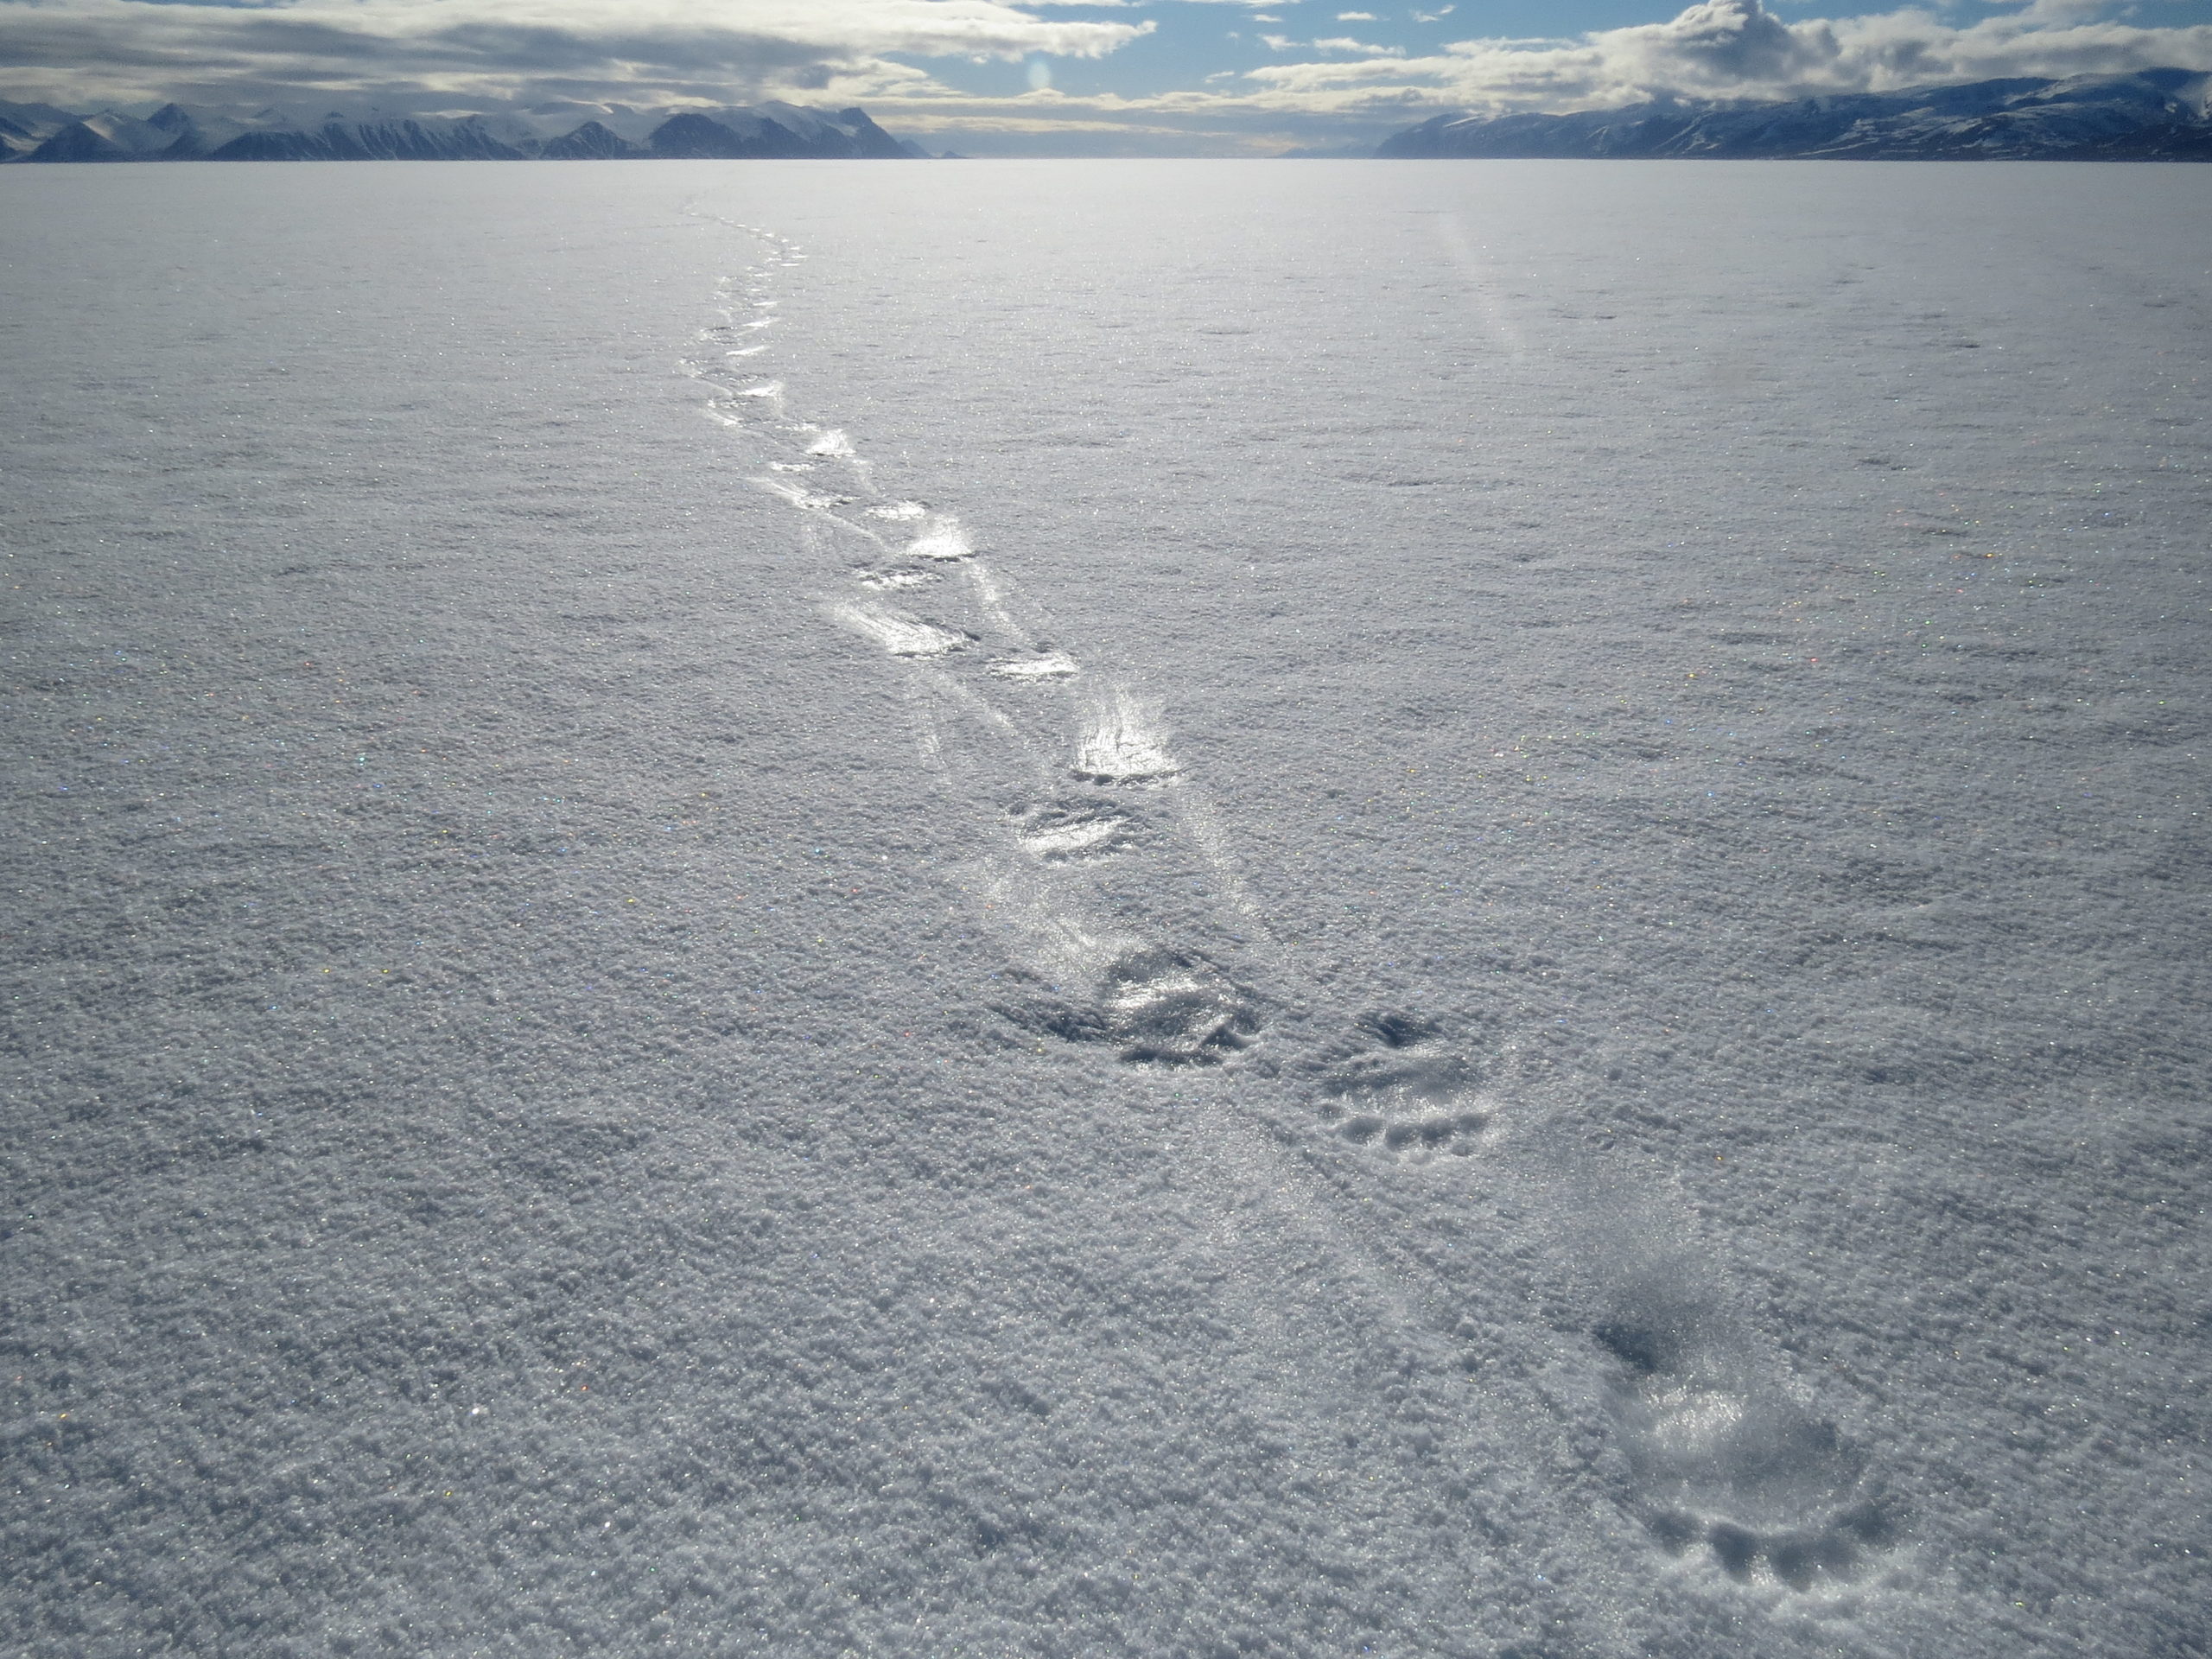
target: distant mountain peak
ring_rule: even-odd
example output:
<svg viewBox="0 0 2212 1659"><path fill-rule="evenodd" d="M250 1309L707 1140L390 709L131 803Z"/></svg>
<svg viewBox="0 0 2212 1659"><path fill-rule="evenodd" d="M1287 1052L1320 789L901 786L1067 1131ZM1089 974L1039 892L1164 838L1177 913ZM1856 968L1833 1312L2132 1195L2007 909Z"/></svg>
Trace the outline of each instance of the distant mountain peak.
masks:
<svg viewBox="0 0 2212 1659"><path fill-rule="evenodd" d="M2212 75L2188 69L2162 68L2139 72L1934 85L1888 93L1834 94L1778 102L1699 101L1667 97L1620 108L1559 114L1441 115L1391 137L1374 152L1384 158L1601 158L2001 159L2212 161Z"/></svg>

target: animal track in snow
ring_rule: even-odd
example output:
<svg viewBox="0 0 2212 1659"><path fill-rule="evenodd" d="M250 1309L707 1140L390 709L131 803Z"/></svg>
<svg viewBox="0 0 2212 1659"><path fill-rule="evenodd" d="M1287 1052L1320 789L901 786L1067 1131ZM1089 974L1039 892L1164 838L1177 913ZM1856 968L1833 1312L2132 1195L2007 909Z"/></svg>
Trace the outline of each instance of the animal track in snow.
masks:
<svg viewBox="0 0 2212 1659"><path fill-rule="evenodd" d="M1255 1007L1237 988L1201 960L1170 950L1153 950L1122 958L1107 973L1103 1005L1125 1062L1211 1065L1247 1047L1261 1024Z"/></svg>
<svg viewBox="0 0 2212 1659"><path fill-rule="evenodd" d="M1440 1029L1433 1022L1411 1014L1382 1012L1363 1014L1353 1023L1361 1040L1381 1044L1382 1052L1357 1053L1331 1068L1318 1084L1319 1114L1332 1132L1347 1141L1400 1159L1418 1162L1440 1155L1471 1156L1496 1115L1478 1090L1481 1074L1472 1062L1435 1048Z"/></svg>
<svg viewBox="0 0 2212 1659"><path fill-rule="evenodd" d="M1071 771L1078 780L1111 785L1156 784L1174 777L1180 770L1155 728L1154 710L1124 690L1118 690L1093 706L1087 717Z"/></svg>
<svg viewBox="0 0 2212 1659"><path fill-rule="evenodd" d="M971 538L957 519L944 514L932 517L928 527L903 550L909 557L946 563L963 561L972 557L975 550Z"/></svg>
<svg viewBox="0 0 2212 1659"><path fill-rule="evenodd" d="M1197 955L1160 947L1128 951L1114 960L1100 977L1092 1001L1078 1004L1054 999L1000 1010L1019 1027L1070 1042L1112 1046L1124 1064L1171 1066L1208 1066L1221 1064L1249 1046L1262 1026L1257 999Z"/></svg>
<svg viewBox="0 0 2212 1659"><path fill-rule="evenodd" d="M1078 672L1077 664L1063 652L1048 651L1029 656L1001 658L993 663L988 671L994 677L1023 683L1039 683L1071 677Z"/></svg>
<svg viewBox="0 0 2212 1659"><path fill-rule="evenodd" d="M1104 858L1126 850L1139 840L1139 825L1129 811L1111 802L1079 800L1052 803L1018 815L1016 837L1025 850L1047 863Z"/></svg>
<svg viewBox="0 0 2212 1659"><path fill-rule="evenodd" d="M1230 862L1198 790L1179 787L1154 799L1111 786L1166 785L1181 774L1154 706L1120 686L1069 699L1051 690L1078 669L1020 592L1002 591L961 519L923 500L887 497L844 429L795 419L781 378L747 385L768 324L767 266L798 263L791 245L763 232L774 252L741 301L734 282L720 289L725 327L708 333L685 369L710 391L707 411L761 455L754 481L803 515L810 554L839 549L830 569L850 574L829 616L895 658L932 659L905 674L908 693L925 713L920 752L969 816L997 914L1026 939L1025 998L997 1011L1031 1036L1092 1046L1133 1067L1191 1068L1222 1065L1257 1041L1269 1002L1192 944L1195 933L1129 913L1147 906L1142 883L1188 853L1216 876L1215 902L1238 903ZM1897 1535L1894 1518L1860 1491L1859 1461L1832 1427L1796 1402L1784 1371L1758 1363L1714 1316L1660 1284L1647 1248L1617 1261L1601 1318L1585 1318L1577 1336L1596 1397L1583 1396L1625 1460L1631 1506L1661 1549L1738 1580L1805 1590L1855 1577ZM1338 1160L1347 1177L1428 1164L1468 1182L1510 1177L1503 1160L1456 1165L1489 1143L1500 1112L1485 1086L1491 1061L1427 1018L1390 1010L1359 1016L1351 1039L1317 1060L1302 1096L1330 1141L1364 1154ZM937 583L945 621L920 617L879 599ZM1040 761L1056 754L1071 779L1035 794ZM1149 855L1135 867L1090 868L1142 846ZM988 641L970 671L941 661ZM1151 944L1119 949L1103 941L1134 936Z"/></svg>
<svg viewBox="0 0 2212 1659"><path fill-rule="evenodd" d="M1376 1011L1357 1015L1353 1023L1357 1031L1391 1049L1411 1049L1435 1039L1440 1033L1440 1026L1432 1019L1406 1012Z"/></svg>
<svg viewBox="0 0 2212 1659"><path fill-rule="evenodd" d="M964 649L974 643L972 636L885 607L846 605L832 607L831 615L849 629L873 639L892 656L912 658L938 656Z"/></svg>
<svg viewBox="0 0 2212 1659"><path fill-rule="evenodd" d="M1758 1529L1726 1519L1681 1510L1666 1510L1649 1517L1646 1525L1668 1554L1682 1557L1702 1543L1722 1570L1740 1582L1751 1582L1765 1574L1793 1591L1806 1592L1820 1587L1824 1581L1849 1582L1865 1572L1871 1555L1897 1542L1897 1523L1880 1504L1867 1501L1841 1510L1814 1527Z"/></svg>
<svg viewBox="0 0 2212 1659"><path fill-rule="evenodd" d="M918 553L912 544L887 552L855 573L863 585L882 588L912 588L937 581L948 570L963 569L981 580L981 596L988 601L993 595L987 578L982 578L979 567L964 555ZM839 521L881 546L880 539L850 520Z"/></svg>
<svg viewBox="0 0 2212 1659"><path fill-rule="evenodd" d="M861 567L854 571L855 579L863 586L880 590L893 590L918 588L939 580L939 572L931 569L893 564Z"/></svg>
<svg viewBox="0 0 2212 1659"><path fill-rule="evenodd" d="M778 479L761 478L752 480L760 486L782 498L790 505L804 511L819 512L848 504L853 499L850 496L809 490Z"/></svg>
<svg viewBox="0 0 2212 1659"><path fill-rule="evenodd" d="M1591 1332L1610 1365L1606 1404L1640 1492L1647 1529L1667 1553L1683 1557L1701 1547L1726 1575L1745 1583L1768 1577L1796 1592L1855 1578L1870 1554L1896 1541L1897 1523L1885 1505L1857 1495L1863 1463L1831 1424L1816 1417L1732 1350L1719 1321L1677 1288L1654 1285L1626 1299Z"/></svg>

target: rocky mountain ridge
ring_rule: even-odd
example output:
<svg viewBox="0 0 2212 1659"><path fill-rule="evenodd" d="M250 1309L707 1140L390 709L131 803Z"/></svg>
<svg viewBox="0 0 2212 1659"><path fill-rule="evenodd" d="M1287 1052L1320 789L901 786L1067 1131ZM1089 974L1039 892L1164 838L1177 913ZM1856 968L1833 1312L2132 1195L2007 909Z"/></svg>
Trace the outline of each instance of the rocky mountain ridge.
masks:
<svg viewBox="0 0 2212 1659"><path fill-rule="evenodd" d="M332 111L317 114L276 106L245 114L169 103L141 115L118 109L82 115L44 105L0 103L0 162L32 163L200 161L620 159L896 159L927 154L890 136L858 107L830 113L782 103L710 109L637 109L620 105L558 103L518 111L457 111L435 115Z"/></svg>

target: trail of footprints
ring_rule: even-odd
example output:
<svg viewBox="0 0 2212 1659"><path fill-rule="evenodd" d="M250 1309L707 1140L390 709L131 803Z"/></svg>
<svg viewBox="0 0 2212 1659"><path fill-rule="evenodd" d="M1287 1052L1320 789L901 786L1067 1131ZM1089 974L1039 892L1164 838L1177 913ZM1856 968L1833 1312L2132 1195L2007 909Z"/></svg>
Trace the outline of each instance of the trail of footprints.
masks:
<svg viewBox="0 0 2212 1659"><path fill-rule="evenodd" d="M784 382L748 373L778 321L772 275L806 258L794 244L766 229L734 225L768 248L766 259L719 287L722 319L683 368L708 388L707 413L769 452L753 483L800 514L810 544L842 553L850 588L824 605L829 620L925 677L923 708L955 709L962 738L1004 799L976 819L999 857L1003 889L1035 895L1032 963L1011 974L1018 993L999 1010L1014 1030L1040 1039L1103 1046L1130 1065L1203 1068L1227 1061L1255 1042L1269 1005L1215 953L1173 938L1136 937L1085 882L1114 862L1177 842L1204 842L1173 800L1185 781L1154 707L1124 684L1096 684L1036 610L994 574L964 523L927 502L886 494L846 430L794 417ZM1702 1560L1729 1578L1804 1592L1855 1579L1897 1538L1897 1517L1861 1494L1863 1470L1831 1427L1804 1412L1732 1339L1689 1274L1662 1290L1621 1273L1607 1310L1585 1334L1645 1526L1661 1550L1683 1561ZM1383 1011L1363 1014L1308 1076L1308 1094L1320 1132L1357 1153L1403 1166L1444 1163L1477 1154L1498 1129L1487 1065L1422 1014ZM947 754L945 721L931 717L921 745L950 790L969 795Z"/></svg>
<svg viewBox="0 0 2212 1659"><path fill-rule="evenodd" d="M851 587L824 607L830 621L933 677L922 707L967 716L950 721L933 715L924 744L950 787L963 793L944 748L953 728L971 749L995 747L980 764L987 772L1019 780L1018 798L978 820L1003 861L1018 861L1046 880L1043 934L1026 996L1001 1010L1017 1030L1070 1042L1105 1045L1130 1065L1198 1067L1219 1063L1247 1046L1262 1027L1262 1001L1203 949L1133 933L1084 884L1090 872L1174 838L1174 808L1135 798L1174 789L1183 776L1153 706L1125 685L1094 685L1076 658L1051 638L1044 617L995 575L960 518L926 502L886 494L846 430L795 417L783 380L746 373L766 347L759 334L776 322L770 274L804 258L794 245L768 231L740 226L770 248L765 264L721 284L722 321L684 368L708 388L709 415L764 446L770 457L752 482L803 515L813 539L841 554Z"/></svg>

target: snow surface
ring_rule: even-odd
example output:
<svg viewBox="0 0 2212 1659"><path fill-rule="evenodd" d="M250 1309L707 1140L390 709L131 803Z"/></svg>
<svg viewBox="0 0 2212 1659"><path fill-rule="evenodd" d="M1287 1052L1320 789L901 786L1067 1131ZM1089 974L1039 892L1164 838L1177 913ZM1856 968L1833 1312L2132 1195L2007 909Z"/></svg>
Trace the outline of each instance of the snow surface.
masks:
<svg viewBox="0 0 2212 1659"><path fill-rule="evenodd" d="M2191 168L1784 164L581 164L10 170L4 207L10 823L4 1627L20 1653L2185 1656L2206 1651L2206 737L2209 173Z"/></svg>

